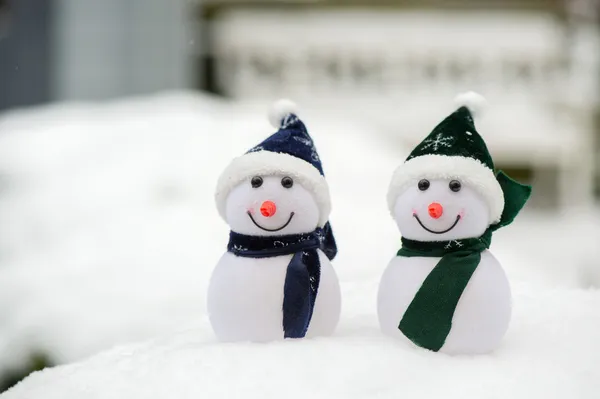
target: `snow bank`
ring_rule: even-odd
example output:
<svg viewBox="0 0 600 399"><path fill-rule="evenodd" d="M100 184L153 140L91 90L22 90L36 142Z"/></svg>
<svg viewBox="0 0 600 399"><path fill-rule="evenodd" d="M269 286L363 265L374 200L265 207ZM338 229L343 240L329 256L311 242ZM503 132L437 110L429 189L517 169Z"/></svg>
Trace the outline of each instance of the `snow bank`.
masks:
<svg viewBox="0 0 600 399"><path fill-rule="evenodd" d="M515 399L590 398L597 395L600 383L598 330L600 326L600 296L593 292L540 290L533 292L518 290L514 322L504 344L495 354L477 357L451 357L409 347L379 334L373 312L353 312L354 320L346 318L335 337L298 341L289 341L265 344L217 344L202 331L191 331L141 344L116 348L79 363L38 372L3 395L1 399L69 399L106 398L148 399L225 398L401 398L510 398ZM373 286L361 296L366 299L373 297ZM361 289L369 288L369 284L362 284Z"/></svg>
<svg viewBox="0 0 600 399"><path fill-rule="evenodd" d="M334 263L341 282L343 299L342 322L335 338L310 341L255 345L216 345L205 312L205 295L210 272L226 247L228 228L219 218L212 197L218 175L227 163L272 132L266 114L269 105L232 104L184 92L101 105L74 104L1 115L0 121L0 371L19 366L28 354L41 350L60 363L78 361L117 345L165 337L145 344L115 349L80 363L37 373L1 398L58 398L267 397L401 397L491 397L589 397L589 392L598 392L600 349L598 344L600 292L580 288L600 284L599 216L596 212L545 214L528 211L512 226L495 234L492 250L506 269L515 293L515 316L503 347L495 354L475 359L444 357L406 347L382 337L377 330L375 299L380 274L399 246L399 234L387 211L385 196L392 171L407 154L400 135L386 136L348 115L342 120L298 104L318 147L331 188L333 205L331 220L341 252Z"/></svg>

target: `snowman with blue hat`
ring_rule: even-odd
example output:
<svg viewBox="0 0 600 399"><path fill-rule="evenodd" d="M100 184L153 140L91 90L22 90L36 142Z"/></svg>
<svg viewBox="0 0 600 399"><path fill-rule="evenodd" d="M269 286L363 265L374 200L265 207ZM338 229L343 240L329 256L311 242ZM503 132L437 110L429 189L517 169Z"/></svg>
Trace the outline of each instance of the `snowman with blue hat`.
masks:
<svg viewBox="0 0 600 399"><path fill-rule="evenodd" d="M516 182L501 171L496 170L491 156L483 139L477 131L473 117L486 104L482 96L471 92L457 97L457 109L441 122L410 154L406 160L393 173L387 196L389 210L396 222L402 235L402 247L388 265L381 279L378 295L378 313L380 326L383 332L431 351L453 354L478 354L490 352L498 347L509 325L511 314L511 292L508 280L500 264L489 250L493 232L512 223L530 196L531 187Z"/></svg>
<svg viewBox="0 0 600 399"><path fill-rule="evenodd" d="M333 333L339 320L341 305L340 288L336 274L330 262L337 254L336 243L328 220L331 208L330 194L318 152L304 124L298 117L295 106L290 100L280 100L274 104L269 115L270 122L278 130L262 142L234 160L227 166L218 180L215 198L219 214L231 228L227 250L215 267L209 283L207 303L209 319L216 335L221 341L267 341L329 335Z"/></svg>

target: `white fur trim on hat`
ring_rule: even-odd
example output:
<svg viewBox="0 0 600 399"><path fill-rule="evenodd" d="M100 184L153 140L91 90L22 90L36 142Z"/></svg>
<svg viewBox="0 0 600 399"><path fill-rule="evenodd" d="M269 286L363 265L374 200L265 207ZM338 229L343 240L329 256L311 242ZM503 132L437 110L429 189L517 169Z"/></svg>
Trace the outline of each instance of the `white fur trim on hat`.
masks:
<svg viewBox="0 0 600 399"><path fill-rule="evenodd" d="M424 155L410 159L398 167L394 172L388 191L387 199L389 209L392 214L397 197L411 184L416 184L421 179L457 179L473 188L484 197L490 209L490 219L493 225L499 221L504 208L504 194L492 170L476 159L467 157L438 155Z"/></svg>
<svg viewBox="0 0 600 399"><path fill-rule="evenodd" d="M313 194L319 208L319 227L323 227L327 222L331 209L330 195L328 185L325 179L314 166L303 160L288 154L268 151L258 151L245 154L236 158L228 165L219 178L215 195L216 204L220 215L225 220L226 199L230 191L243 181L257 175L261 176L278 175L287 175L298 181L302 186Z"/></svg>

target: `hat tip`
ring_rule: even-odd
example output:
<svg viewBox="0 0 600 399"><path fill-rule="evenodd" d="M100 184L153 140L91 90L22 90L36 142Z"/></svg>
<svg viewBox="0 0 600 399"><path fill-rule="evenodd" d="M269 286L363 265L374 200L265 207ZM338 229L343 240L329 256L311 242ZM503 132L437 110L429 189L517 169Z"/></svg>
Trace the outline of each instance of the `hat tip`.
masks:
<svg viewBox="0 0 600 399"><path fill-rule="evenodd" d="M286 98L277 100L273 103L269 111L268 116L269 121L274 128L280 128L285 117L290 114L297 114L297 105L292 101Z"/></svg>
<svg viewBox="0 0 600 399"><path fill-rule="evenodd" d="M488 104L486 99L481 95L472 91L459 94L455 99L455 103L457 107L466 107L474 116L481 116L484 112Z"/></svg>

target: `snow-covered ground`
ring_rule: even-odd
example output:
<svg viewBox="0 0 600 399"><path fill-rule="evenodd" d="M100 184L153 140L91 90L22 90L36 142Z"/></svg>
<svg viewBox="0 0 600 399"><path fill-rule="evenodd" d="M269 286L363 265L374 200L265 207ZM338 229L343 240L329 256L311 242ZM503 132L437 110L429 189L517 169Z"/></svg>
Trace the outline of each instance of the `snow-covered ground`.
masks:
<svg viewBox="0 0 600 399"><path fill-rule="evenodd" d="M379 335L374 300L380 275L399 245L399 234L387 211L385 195L392 170L407 154L406 149L391 147L382 135L359 118L342 120L315 109L305 109L303 116L320 152L331 188L334 208L331 220L341 252L334 262L343 290L342 320L334 338L257 345L216 343L206 317L205 299L208 277L226 245L228 229L215 212L213 192L218 175L232 157L242 153L273 131L266 120L266 109L227 103L200 95L174 93L152 98L133 99L104 105L72 104L11 113L0 117L0 372L19 366L27 354L40 349L60 363L81 362L36 373L1 398L219 398L250 397L379 398L413 397L588 398L600 393L600 311L600 291L589 286L600 287L600 213L587 210L569 210L548 214L529 209L510 227L497 233L491 250L505 267L514 290L514 318L504 344L495 354L473 358L452 358L411 348ZM85 360L103 349L109 351Z"/></svg>
<svg viewBox="0 0 600 399"><path fill-rule="evenodd" d="M600 347L597 342L599 295L590 292L540 290L517 295L515 320L503 347L494 354L475 358L453 357L410 348L379 334L372 311L346 309L346 316L334 337L294 342L290 341L266 344L219 344L204 330L193 330L141 344L115 348L83 362L37 373L4 395L2 399L52 399L117 398L121 399L264 398L402 398L540 398L596 398L600 387L600 373L598 366ZM369 304L373 291L364 283L363 299Z"/></svg>

